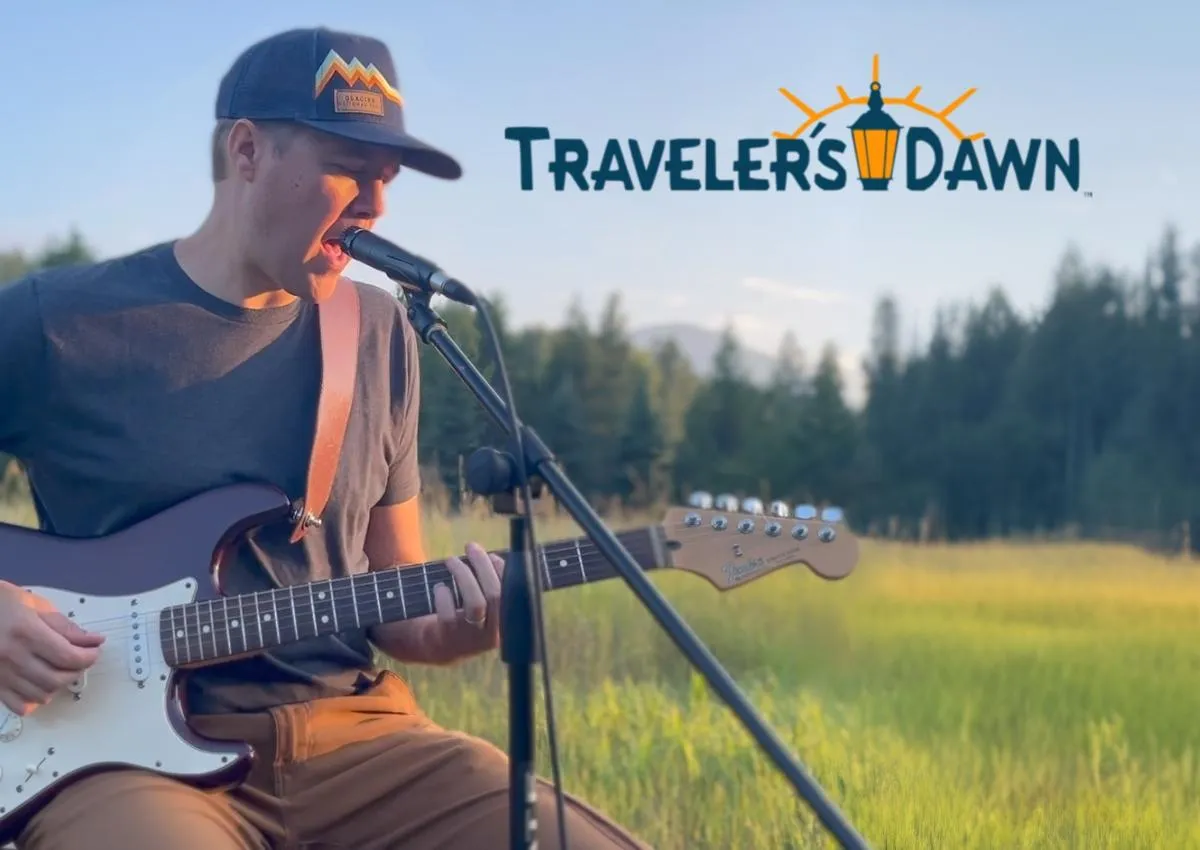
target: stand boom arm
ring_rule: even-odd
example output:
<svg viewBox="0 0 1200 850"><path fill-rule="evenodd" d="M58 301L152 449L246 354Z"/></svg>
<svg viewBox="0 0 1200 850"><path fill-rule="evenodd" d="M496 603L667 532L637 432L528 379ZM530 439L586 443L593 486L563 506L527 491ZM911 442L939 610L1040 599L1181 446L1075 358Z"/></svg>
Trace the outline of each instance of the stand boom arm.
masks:
<svg viewBox="0 0 1200 850"><path fill-rule="evenodd" d="M639 598L659 624L733 712L843 848L868 850L868 845L809 773L787 750L781 739L772 731L718 661L668 603L558 465L550 451L532 430L520 423L520 440L525 457L514 459L532 473L539 475L558 503L564 507ZM496 422L513 437L506 404L449 335L444 323L429 306L429 293L409 293L407 314L422 341L434 347ZM529 566L526 556L522 567Z"/></svg>

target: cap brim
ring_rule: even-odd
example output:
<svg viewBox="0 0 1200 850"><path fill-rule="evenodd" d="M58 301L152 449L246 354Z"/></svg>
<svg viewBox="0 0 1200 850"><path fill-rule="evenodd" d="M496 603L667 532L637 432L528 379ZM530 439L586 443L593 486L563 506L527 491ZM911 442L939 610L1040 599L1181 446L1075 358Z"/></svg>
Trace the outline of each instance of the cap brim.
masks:
<svg viewBox="0 0 1200 850"><path fill-rule="evenodd" d="M430 176L447 180L457 180L463 175L462 167L455 158L425 142L410 135L382 125L360 122L326 121L306 119L300 119L300 123L326 133L357 141L384 146L400 151L402 155L401 167L412 169Z"/></svg>

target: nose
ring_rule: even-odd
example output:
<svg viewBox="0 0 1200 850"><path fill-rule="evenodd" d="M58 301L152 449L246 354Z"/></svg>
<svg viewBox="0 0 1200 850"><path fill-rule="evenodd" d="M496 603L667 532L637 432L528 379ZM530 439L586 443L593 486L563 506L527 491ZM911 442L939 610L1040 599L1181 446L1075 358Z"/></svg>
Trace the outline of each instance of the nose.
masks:
<svg viewBox="0 0 1200 850"><path fill-rule="evenodd" d="M377 219L383 216L385 209L384 193L386 184L381 180L360 181L358 194L351 206L351 211L354 218Z"/></svg>

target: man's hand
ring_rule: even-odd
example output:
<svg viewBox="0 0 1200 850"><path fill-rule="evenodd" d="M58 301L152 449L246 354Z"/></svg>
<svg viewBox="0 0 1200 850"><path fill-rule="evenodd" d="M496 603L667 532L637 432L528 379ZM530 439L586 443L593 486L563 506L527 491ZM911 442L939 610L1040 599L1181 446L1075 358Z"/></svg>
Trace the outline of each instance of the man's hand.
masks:
<svg viewBox="0 0 1200 850"><path fill-rule="evenodd" d="M54 608L51 603L8 582L0 582L0 700L8 709L21 716L27 715L38 706L47 704L54 695L96 662L105 638L100 634L86 631Z"/></svg>
<svg viewBox="0 0 1200 850"><path fill-rule="evenodd" d="M505 562L500 556L487 553L479 544L472 542L466 546L467 563L457 557L450 557L445 562L459 589L463 600L463 609L456 610L454 594L448 586L439 583L434 589L437 634L434 640L444 658L460 659L496 648L499 644L499 604L501 592L501 583Z"/></svg>
<svg viewBox="0 0 1200 850"><path fill-rule="evenodd" d="M481 546L473 543L466 547L466 561L456 557L446 561L465 602L464 611L456 611L454 595L447 585L434 588L434 613L427 616L377 625L369 629L369 637L378 649L395 660L407 664L448 665L497 647L499 640L499 618L498 605L504 562L500 557L487 555ZM427 560L423 539L419 497L414 497L401 503L377 507L372 510L364 547L372 570L388 570L404 564L421 564Z"/></svg>

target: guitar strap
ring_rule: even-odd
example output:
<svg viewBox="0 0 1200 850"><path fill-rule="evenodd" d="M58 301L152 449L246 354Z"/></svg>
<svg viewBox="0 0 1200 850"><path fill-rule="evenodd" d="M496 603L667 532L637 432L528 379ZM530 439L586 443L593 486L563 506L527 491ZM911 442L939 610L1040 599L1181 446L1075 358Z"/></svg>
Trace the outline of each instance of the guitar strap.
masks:
<svg viewBox="0 0 1200 850"><path fill-rule="evenodd" d="M313 445L308 471L306 492L303 498L294 504L291 516L293 527L291 542L295 543L302 539L309 528L321 526L321 516L329 497L337 470L355 388L359 349L360 311L357 284L342 277L329 298L318 305L318 317L321 357L321 379Z"/></svg>

